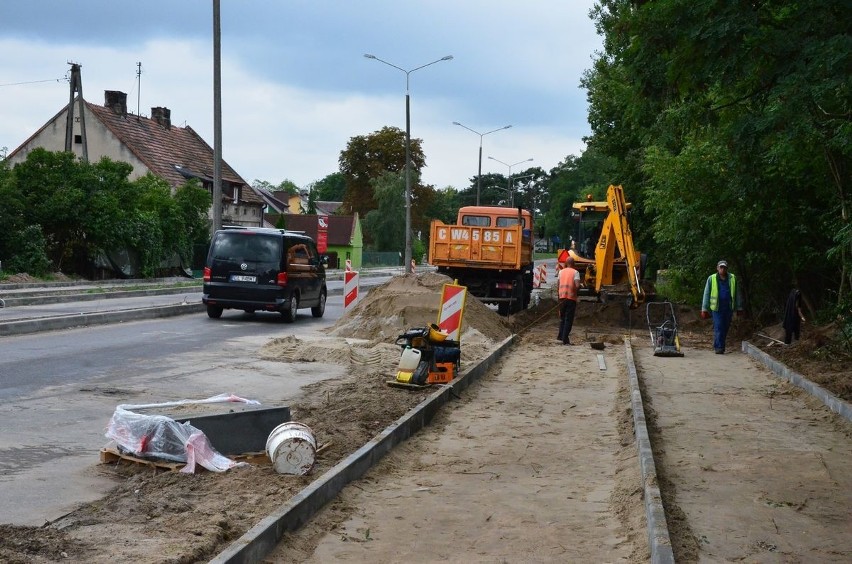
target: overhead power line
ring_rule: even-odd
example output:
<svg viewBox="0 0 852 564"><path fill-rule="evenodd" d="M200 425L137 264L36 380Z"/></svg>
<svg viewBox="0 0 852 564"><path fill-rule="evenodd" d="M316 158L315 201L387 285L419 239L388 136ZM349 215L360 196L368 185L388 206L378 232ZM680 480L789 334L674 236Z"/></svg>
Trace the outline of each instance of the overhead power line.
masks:
<svg viewBox="0 0 852 564"><path fill-rule="evenodd" d="M34 84L39 83L69 81L68 76L60 78L54 79L49 79L33 81L1 84L0 83L0 87L12 86Z"/></svg>

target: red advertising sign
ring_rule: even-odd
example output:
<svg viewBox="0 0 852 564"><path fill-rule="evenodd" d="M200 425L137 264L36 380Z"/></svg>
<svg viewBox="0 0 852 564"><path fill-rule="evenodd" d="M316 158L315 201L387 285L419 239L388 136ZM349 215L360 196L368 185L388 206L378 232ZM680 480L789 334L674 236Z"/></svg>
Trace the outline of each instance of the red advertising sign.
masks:
<svg viewBox="0 0 852 564"><path fill-rule="evenodd" d="M318 225L317 248L320 253L326 253L328 248L328 216L324 215L317 215Z"/></svg>

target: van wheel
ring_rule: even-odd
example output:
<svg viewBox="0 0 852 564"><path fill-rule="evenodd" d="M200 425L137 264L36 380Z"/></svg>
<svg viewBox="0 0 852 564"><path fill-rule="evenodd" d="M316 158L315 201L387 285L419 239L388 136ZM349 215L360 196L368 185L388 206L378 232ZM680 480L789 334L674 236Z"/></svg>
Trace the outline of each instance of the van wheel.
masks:
<svg viewBox="0 0 852 564"><path fill-rule="evenodd" d="M285 309L281 312L285 322L290 323L294 322L296 318L298 306L298 297L295 292L291 296Z"/></svg>
<svg viewBox="0 0 852 564"><path fill-rule="evenodd" d="M325 309L326 301L327 296L325 291L322 291L320 295L319 301L318 305L311 308L311 312L314 318L319 318L323 317Z"/></svg>
<svg viewBox="0 0 852 564"><path fill-rule="evenodd" d="M223 312L223 308L221 306L211 305L207 305L207 313L209 318L216 319L220 318Z"/></svg>

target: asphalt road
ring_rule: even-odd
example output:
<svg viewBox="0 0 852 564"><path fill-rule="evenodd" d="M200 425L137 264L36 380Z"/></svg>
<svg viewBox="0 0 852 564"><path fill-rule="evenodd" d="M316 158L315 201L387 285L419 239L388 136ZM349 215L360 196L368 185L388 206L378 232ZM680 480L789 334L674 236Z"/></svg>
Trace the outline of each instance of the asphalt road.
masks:
<svg viewBox="0 0 852 564"><path fill-rule="evenodd" d="M98 452L107 442L103 433L116 406L123 403L151 403L184 399L200 399L227 392L259 401L265 406L285 405L306 384L340 375L331 370L318 374L308 366L259 360L257 350L271 338L292 334L319 335L343 314L341 294L330 296L324 318L314 319L308 310L301 310L294 324L281 322L281 315L260 313L250 317L238 311L227 311L220 320L210 320L203 311L190 315L61 330L0 338L0 483L0 523L37 526L66 514L78 503L99 499L113 484L108 476L97 472Z"/></svg>

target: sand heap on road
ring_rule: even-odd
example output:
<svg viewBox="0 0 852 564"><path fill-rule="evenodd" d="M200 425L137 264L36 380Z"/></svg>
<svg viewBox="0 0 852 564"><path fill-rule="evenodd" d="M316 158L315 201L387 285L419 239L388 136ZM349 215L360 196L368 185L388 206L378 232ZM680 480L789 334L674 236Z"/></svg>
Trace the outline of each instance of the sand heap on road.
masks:
<svg viewBox="0 0 852 564"><path fill-rule="evenodd" d="M370 289L369 294L341 318L331 331L331 335L372 340L393 340L410 328L426 326L437 321L442 288L444 284L453 282L449 277L434 272L420 275L396 276L384 284ZM462 342L478 334L496 342L502 341L511 334L499 315L469 295L463 316L462 330Z"/></svg>
<svg viewBox="0 0 852 564"><path fill-rule="evenodd" d="M311 338L299 336L289 336L272 340L261 349L263 359L290 362L320 362L357 367L368 372L380 372L390 376L395 373L401 350L396 343L397 338L410 329L427 326L437 321L443 285L452 282L451 278L435 273L396 276L384 284L374 287L329 330L326 338ZM512 331L498 314L469 295L466 299L462 322L461 351L462 367L485 358L496 345L511 335Z"/></svg>

